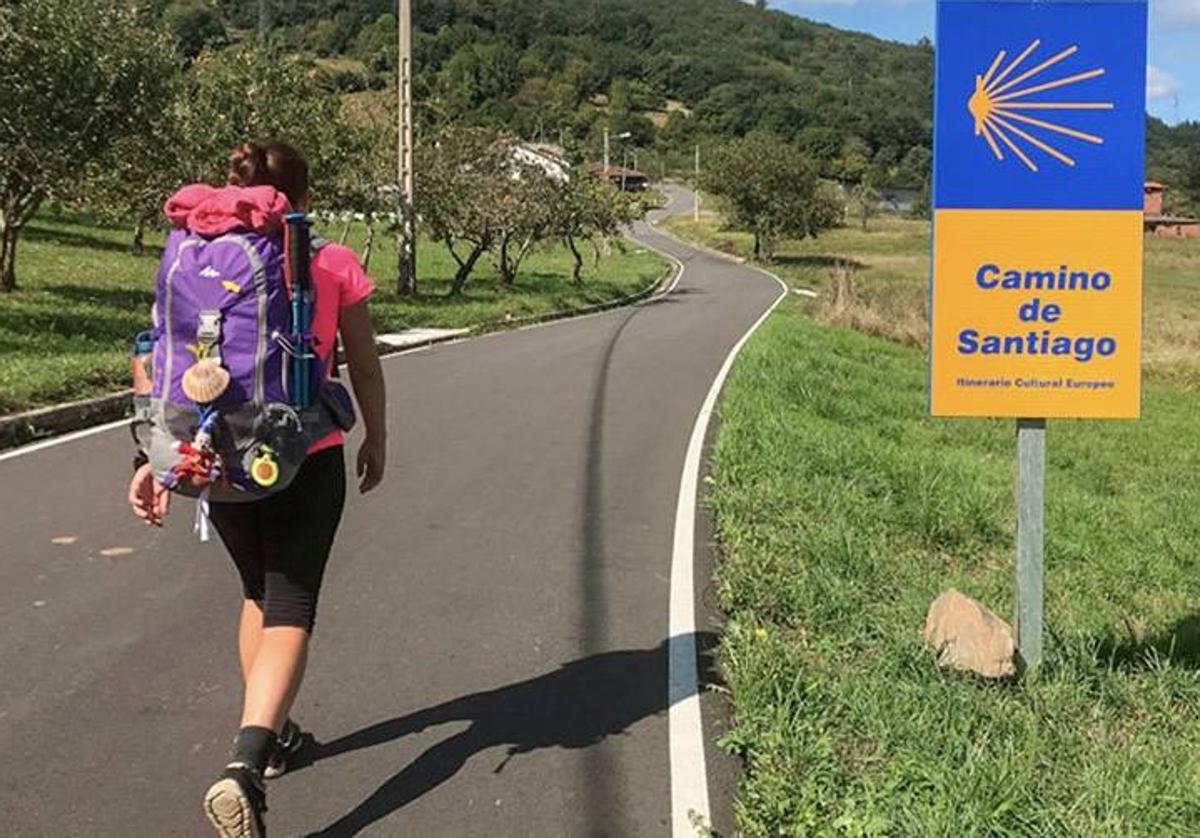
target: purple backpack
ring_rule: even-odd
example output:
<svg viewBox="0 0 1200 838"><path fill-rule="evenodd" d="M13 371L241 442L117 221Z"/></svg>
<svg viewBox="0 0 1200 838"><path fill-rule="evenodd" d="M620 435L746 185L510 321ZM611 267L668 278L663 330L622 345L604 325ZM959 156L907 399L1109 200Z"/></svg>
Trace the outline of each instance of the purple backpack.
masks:
<svg viewBox="0 0 1200 838"><path fill-rule="evenodd" d="M256 500L287 488L302 464L310 444L338 427L348 430L354 423L352 403L341 384L325 381L323 365L310 354L308 392L315 394L310 407L296 403L295 355L306 351L295 345L291 294L285 275L284 244L282 238L241 231L210 238L176 229L168 237L158 272L154 310L153 386L150 395L135 398L134 432L158 479L174 492L223 502Z"/></svg>

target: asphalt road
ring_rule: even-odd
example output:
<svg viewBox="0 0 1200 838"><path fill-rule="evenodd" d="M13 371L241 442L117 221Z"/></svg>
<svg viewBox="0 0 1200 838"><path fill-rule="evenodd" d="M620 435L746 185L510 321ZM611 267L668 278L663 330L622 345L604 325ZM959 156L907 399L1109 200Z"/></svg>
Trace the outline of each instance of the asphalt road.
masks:
<svg viewBox="0 0 1200 838"><path fill-rule="evenodd" d="M650 836L670 834L666 656L668 589L675 511L685 450L700 405L731 348L780 292L769 277L680 245L642 224L638 240L682 259L687 269L673 294L629 308L386 359L392 460L385 485L367 498L352 498L327 574L308 677L294 715L313 735L306 766L271 784L269 827L277 835L478 836ZM154 532L132 520L123 498L132 447L124 430L112 430L0 462L0 834L7 836L204 836L201 795L225 759L241 703L233 637L239 590L234 570L217 542L201 546L192 534L191 503L178 503L168 528ZM712 644L711 531L703 514L697 520L698 645ZM716 827L727 834L734 767L709 748L709 786ZM702 703L710 741L722 730L722 705L711 696ZM675 192L675 209L686 208L687 195Z"/></svg>

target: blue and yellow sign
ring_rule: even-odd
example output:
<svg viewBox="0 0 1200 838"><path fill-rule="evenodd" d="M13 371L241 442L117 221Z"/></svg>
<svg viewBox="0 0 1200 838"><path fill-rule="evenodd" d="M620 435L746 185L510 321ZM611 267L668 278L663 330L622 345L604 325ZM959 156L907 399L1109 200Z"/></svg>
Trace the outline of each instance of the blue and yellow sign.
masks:
<svg viewBox="0 0 1200 838"><path fill-rule="evenodd" d="M1140 414L1144 155L1147 4L1144 0L939 0L935 107L934 242L931 306L931 408L936 416L1135 418Z"/></svg>

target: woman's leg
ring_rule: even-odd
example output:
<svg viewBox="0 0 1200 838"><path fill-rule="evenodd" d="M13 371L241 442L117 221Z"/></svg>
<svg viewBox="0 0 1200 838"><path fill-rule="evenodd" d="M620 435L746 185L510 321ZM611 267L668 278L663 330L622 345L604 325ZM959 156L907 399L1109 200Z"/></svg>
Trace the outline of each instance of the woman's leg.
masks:
<svg viewBox="0 0 1200 838"><path fill-rule="evenodd" d="M246 685L241 725L265 728L280 733L300 686L306 665L309 634L307 629L288 626L277 626L260 630L261 639L246 678Z"/></svg>
<svg viewBox="0 0 1200 838"><path fill-rule="evenodd" d="M265 526L267 501L241 504L212 504L210 516L238 569L243 584L243 600L238 629L238 652L244 682L250 676L261 645L263 614L261 604L265 589ZM263 834L262 814L265 809L265 790L263 786L263 771L274 749L275 734L271 729L242 727L239 731L226 769L205 794L204 810L220 835L259 836Z"/></svg>
<svg viewBox="0 0 1200 838"><path fill-rule="evenodd" d="M343 453L340 447L311 455L290 487L272 499L265 522L263 565L264 579L261 632L246 679L242 726L281 731L303 679L320 586L344 506L345 478Z"/></svg>
<svg viewBox="0 0 1200 838"><path fill-rule="evenodd" d="M240 617L238 635L238 642L239 658L244 685L249 682L254 660L257 654L262 637L263 629L263 613L261 603L251 599L244 599Z"/></svg>
<svg viewBox="0 0 1200 838"><path fill-rule="evenodd" d="M269 501L242 504L232 503L211 504L210 517L236 566L242 582L243 603L239 618L237 642L243 685L247 682L261 641L263 622L263 601L265 594L266 521Z"/></svg>

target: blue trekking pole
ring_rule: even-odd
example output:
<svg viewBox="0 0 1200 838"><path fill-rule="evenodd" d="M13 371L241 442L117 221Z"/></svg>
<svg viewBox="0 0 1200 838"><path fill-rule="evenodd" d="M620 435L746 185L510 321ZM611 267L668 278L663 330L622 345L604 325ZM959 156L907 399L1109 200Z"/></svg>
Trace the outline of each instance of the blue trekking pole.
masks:
<svg viewBox="0 0 1200 838"><path fill-rule="evenodd" d="M305 213L295 212L285 216L285 232L286 270L291 282L292 300L292 388L291 397L294 408L303 409L311 406L311 380L312 340L310 333L312 313L311 242L310 222Z"/></svg>

